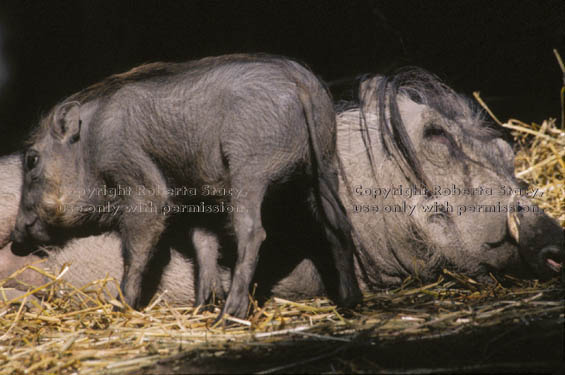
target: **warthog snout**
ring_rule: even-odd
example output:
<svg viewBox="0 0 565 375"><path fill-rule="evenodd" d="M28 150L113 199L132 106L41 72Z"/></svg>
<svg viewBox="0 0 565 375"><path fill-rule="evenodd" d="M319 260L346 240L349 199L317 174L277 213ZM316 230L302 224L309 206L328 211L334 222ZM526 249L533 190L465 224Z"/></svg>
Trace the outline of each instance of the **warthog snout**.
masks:
<svg viewBox="0 0 565 375"><path fill-rule="evenodd" d="M557 246L547 246L540 251L539 255L541 259L541 263L545 264L549 269L557 273L561 272L563 265L564 260L565 262L565 251L562 247L560 250Z"/></svg>
<svg viewBox="0 0 565 375"><path fill-rule="evenodd" d="M546 279L556 276L561 272L565 258L565 241L563 229L557 222L546 215L542 214L533 214L529 213L519 217L519 221L517 225L516 236L519 249L521 255L531 267L535 274L542 279ZM509 222L509 227L513 226Z"/></svg>
<svg viewBox="0 0 565 375"><path fill-rule="evenodd" d="M17 217L15 227L11 233L10 238L14 245L13 250L19 253L26 253L17 255L27 255L33 248L33 244L49 239L48 233L44 225L36 214L32 213L22 214Z"/></svg>
<svg viewBox="0 0 565 375"><path fill-rule="evenodd" d="M519 247L521 255L531 267L537 277L544 279L552 277L561 272L565 258L565 243L562 229L557 222L546 215L534 212L532 202L527 207L519 203L517 197L513 197L511 201L511 206L516 210L508 211L507 218L507 226L508 234L515 242Z"/></svg>
<svg viewBox="0 0 565 375"><path fill-rule="evenodd" d="M17 225L10 234L10 241L12 241L12 250L16 255L23 256L28 255L30 247L25 244L29 242L28 237L25 232L21 230Z"/></svg>

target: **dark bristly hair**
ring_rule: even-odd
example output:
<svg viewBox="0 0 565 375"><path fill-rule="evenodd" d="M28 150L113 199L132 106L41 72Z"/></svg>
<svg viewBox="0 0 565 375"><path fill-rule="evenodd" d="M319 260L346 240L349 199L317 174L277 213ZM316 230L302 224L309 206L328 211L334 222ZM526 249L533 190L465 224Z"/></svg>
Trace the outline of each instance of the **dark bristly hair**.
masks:
<svg viewBox="0 0 565 375"><path fill-rule="evenodd" d="M472 123L481 125L470 129L473 137L488 140L493 139L501 134L485 125L483 112L469 99L455 92L441 81L438 77L421 68L415 67L406 67L397 70L393 74L386 76L379 76L374 95L370 99L376 99L376 111L379 115L378 132L385 155L394 159L399 165L408 180L417 184L430 187L429 182L421 166L405 126L402 120L398 103L399 96L405 96L416 103L428 106L446 118L455 122L463 118L470 118ZM363 103L360 103L360 123L362 135L372 168L374 168L369 127L365 120L365 115L363 111Z"/></svg>

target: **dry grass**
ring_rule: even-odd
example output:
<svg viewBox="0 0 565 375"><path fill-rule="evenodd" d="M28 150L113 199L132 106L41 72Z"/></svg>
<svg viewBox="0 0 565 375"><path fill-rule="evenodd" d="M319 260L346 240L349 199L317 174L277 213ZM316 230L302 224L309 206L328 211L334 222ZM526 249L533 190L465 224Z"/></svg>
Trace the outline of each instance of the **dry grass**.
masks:
<svg viewBox="0 0 565 375"><path fill-rule="evenodd" d="M504 128L511 129L517 145L517 151L515 159L516 176L525 181L532 187L539 190L544 195L534 197L534 201L547 213L558 220L565 228L565 102L565 67L558 52L554 50L559 64L563 72L564 84L561 90L561 120L559 126L556 119L548 119L539 124L535 123L527 124L515 119L510 119L504 124L494 115L480 97L478 93L474 93L475 97L495 121Z"/></svg>
<svg viewBox="0 0 565 375"><path fill-rule="evenodd" d="M513 126L518 146L518 151L516 157L516 164L517 176L543 192L543 196L534 198L537 204L547 213L558 220L562 226L565 226L565 130L557 128L555 119L544 120L541 125L535 124L528 125L516 120L509 120L506 126ZM524 132L524 128L534 131L535 135Z"/></svg>
<svg viewBox="0 0 565 375"><path fill-rule="evenodd" d="M320 298L296 302L273 298L255 312L248 320L230 319L230 325L213 327L212 323L219 310L208 312L190 307L170 306L159 296L143 311L114 312L113 307L120 304L106 291L105 284L117 281L110 279L102 280L77 288L54 275L46 274L52 281L32 292L39 300L30 300L31 294L21 296L20 303L5 302L0 309L0 374L41 373L123 373L137 370L181 353L214 350L216 357L229 356L230 348L242 349L307 338L343 344L343 348L367 335L375 336L382 340L421 340L439 336L445 337L481 327L499 325L519 320L529 320L562 314L564 306L560 296L562 291L555 281L544 283L506 278L503 285L497 280L491 284L481 284L464 276L446 270L437 282L423 286L415 279L407 279L401 288L384 292L366 295L362 310L346 312L346 317L325 298ZM282 370L294 367L295 363L288 363L282 368L273 369Z"/></svg>
<svg viewBox="0 0 565 375"><path fill-rule="evenodd" d="M274 298L261 307L255 306L254 313L248 320L228 319L229 325L211 326L219 310L215 306L211 312L184 306L172 306L160 295L142 312L133 311L115 312L112 307L122 305L107 290L108 283L117 283L112 279L98 280L83 286L73 286L64 280L65 269L58 275L49 274L36 265L27 267L48 277L52 281L15 299L5 296L4 281L0 281L0 374L57 373L67 374L114 373L134 372L182 353L207 353L216 358L229 358L232 352L256 348L282 348L290 342L295 346L305 339L338 344L338 349L266 368L266 372L287 371L309 363L335 357L342 351L368 337L386 342L404 342L454 336L483 327L503 327L509 323L524 322L550 318L563 321L563 289L556 280L545 283L518 280L508 277L485 285L447 270L435 283L424 285L413 279L407 279L400 289L365 295L363 307L356 311L339 311L325 298L297 301ZM565 225L565 131L552 118L539 125L512 120L500 125L512 129L519 148L516 160L517 175L545 193L536 201L544 210ZM347 369L355 372L355 364L351 363Z"/></svg>

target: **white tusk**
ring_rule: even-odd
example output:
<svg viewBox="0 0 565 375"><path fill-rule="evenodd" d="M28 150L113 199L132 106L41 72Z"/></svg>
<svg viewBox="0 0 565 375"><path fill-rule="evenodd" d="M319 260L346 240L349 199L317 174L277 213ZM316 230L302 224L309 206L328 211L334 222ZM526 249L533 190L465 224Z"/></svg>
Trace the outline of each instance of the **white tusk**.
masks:
<svg viewBox="0 0 565 375"><path fill-rule="evenodd" d="M519 232L520 220L517 211L513 210L515 211L509 209L507 215L507 223L509 232L511 236L515 241L517 243L519 243ZM511 207L517 207L516 202L516 196L514 196L511 202Z"/></svg>

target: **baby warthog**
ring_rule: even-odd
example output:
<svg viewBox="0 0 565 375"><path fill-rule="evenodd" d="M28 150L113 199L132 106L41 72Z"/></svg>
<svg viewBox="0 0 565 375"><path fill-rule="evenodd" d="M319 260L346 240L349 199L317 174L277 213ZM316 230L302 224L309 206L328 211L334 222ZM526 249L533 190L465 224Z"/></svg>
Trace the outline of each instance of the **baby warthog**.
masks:
<svg viewBox="0 0 565 375"><path fill-rule="evenodd" d="M338 304L351 307L360 301L361 295L354 273L350 224L337 193L338 181L336 166L336 122L331 99L323 84L304 66L285 58L263 55L229 55L176 64L157 63L141 66L126 73L113 76L65 99L49 112L31 138L23 159L24 173L20 207L12 239L19 246L52 243L69 237L113 230L119 233L122 245L123 271L121 286L126 302L136 309L142 306L142 281L153 256L166 239L163 233L176 213L190 213L188 220L197 229L210 213L229 218L237 243L237 258L228 295L222 312L241 317L247 312L249 287L257 265L259 248L267 236L262 224L262 203L266 194L279 184L293 184L308 197L309 204L303 204L320 222L339 275ZM200 230L195 257L201 272L207 272L216 261L215 235ZM207 283L198 283L198 295L205 300L210 294ZM199 279L210 279L205 275L199 275Z"/></svg>
<svg viewBox="0 0 565 375"><path fill-rule="evenodd" d="M375 76L361 85L362 104L337 115L337 142L342 165L340 195L364 249L358 247L355 252L356 277L361 288L368 292L398 285L409 275L424 281L436 280L445 267L478 279L491 280L490 272L545 279L561 275L565 256L564 229L530 201L534 187L524 190L514 176L512 151L510 145L499 137L469 100L442 84L431 74L418 70L408 70L389 76ZM320 244L309 236L286 236L289 243L284 243L285 232L274 241L275 232L264 243L255 283L269 295L291 298L313 297L329 293L328 280L324 278L314 257L304 255ZM120 280L123 271L119 237L114 233L71 240L61 248L49 247L43 267L56 274L63 264L72 264L63 277L78 286L109 275ZM34 255L18 257L11 252L7 235L14 225L21 186L21 159L17 156L0 157L0 244L7 244L0 252L0 279L8 276L19 267L39 259ZM188 245L181 238L169 244L179 251L172 251L156 288L169 302L190 303L199 298L191 282L200 278L189 251L181 250ZM218 293L229 290L231 259L223 259L220 265L212 264ZM29 270L17 277L33 286L46 281L39 273ZM192 238L200 246L209 246L213 239L200 229L200 235ZM288 256L294 247L299 256ZM421 185L420 180L427 182L428 188Z"/></svg>

